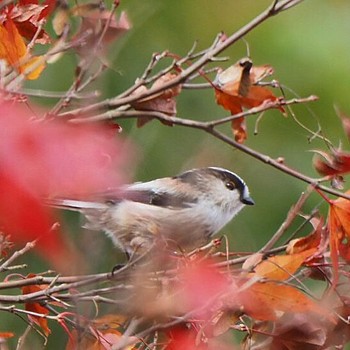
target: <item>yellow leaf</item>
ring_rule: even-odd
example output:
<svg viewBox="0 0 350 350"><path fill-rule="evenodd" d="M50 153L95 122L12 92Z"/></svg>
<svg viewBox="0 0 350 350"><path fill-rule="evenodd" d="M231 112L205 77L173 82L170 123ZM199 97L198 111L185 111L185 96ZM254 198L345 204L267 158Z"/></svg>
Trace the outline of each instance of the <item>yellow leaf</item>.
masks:
<svg viewBox="0 0 350 350"><path fill-rule="evenodd" d="M36 56L31 58L25 63L20 66L20 72L24 74L25 74L27 80L36 80L40 75L45 68L46 66L45 62L40 62L44 60L42 60L42 56Z"/></svg>

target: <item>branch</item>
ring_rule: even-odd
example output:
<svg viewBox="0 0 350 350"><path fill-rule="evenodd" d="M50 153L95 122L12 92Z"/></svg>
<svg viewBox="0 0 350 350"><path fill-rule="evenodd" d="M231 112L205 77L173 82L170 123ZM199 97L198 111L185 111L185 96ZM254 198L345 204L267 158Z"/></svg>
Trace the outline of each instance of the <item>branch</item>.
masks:
<svg viewBox="0 0 350 350"><path fill-rule="evenodd" d="M173 79L159 86L153 87L146 91L120 98L116 97L111 99L107 99L103 101L81 108L67 112L71 116L76 116L82 113L85 114L92 113L97 110L107 108L111 109L127 105L138 100L146 98L165 90L183 83L193 75L191 74L195 74L203 67L226 49L242 38L256 27L271 17L276 15L286 9L289 4L294 6L303 1L304 0L286 0L276 4L272 8L271 6L252 20L246 25L224 40L215 40L213 45L207 50L203 51L203 55L195 62L185 69ZM62 116L67 114L65 113L59 115Z"/></svg>
<svg viewBox="0 0 350 350"><path fill-rule="evenodd" d="M223 133L215 129L216 126L229 122L237 118L257 114L275 107L318 100L316 96L312 95L308 97L299 99L283 100L265 103L259 106L237 114L216 120L205 122L190 119L186 119L175 117L156 111L121 111L115 110L106 112L99 115L83 118L76 118L69 121L75 123L96 122L115 119L123 119L145 117L154 118L172 125L176 125L203 130L214 137L252 157L306 183L311 185L315 188L335 196L344 198L350 200L350 196L334 189L320 184L320 180L303 174L296 170L289 167L279 160L275 160L268 156L252 149L245 145L237 142Z"/></svg>
<svg viewBox="0 0 350 350"><path fill-rule="evenodd" d="M27 252L35 247L36 241L31 241L33 242L28 242L25 246L25 247L19 250L15 251L13 255L2 264L0 266L0 273L9 269L9 265L15 260Z"/></svg>
<svg viewBox="0 0 350 350"><path fill-rule="evenodd" d="M141 110L137 111L132 110L130 111L116 109L108 111L104 113L92 116L76 118L70 120L71 123L77 123L100 122L115 119L124 119L140 117L148 117L158 119L159 121L163 121L169 124L174 124L184 126L190 126L194 127L198 126L199 129L204 129L213 127L230 122L235 119L252 115L255 115L268 110L277 108L281 106L285 106L302 103L311 102L318 100L317 96L312 95L305 98L296 98L289 100L282 99L274 101L267 101L259 106L237 114L218 119L214 119L208 122L202 122L195 120L171 116L158 111L146 111ZM72 117L75 115L70 115L70 112L65 112L64 116L68 117ZM59 115L63 116L63 114Z"/></svg>
<svg viewBox="0 0 350 350"><path fill-rule="evenodd" d="M315 188L327 193L350 200L350 196L343 193L334 189L320 184L318 179L313 178L303 174L296 170L289 167L283 163L278 160L273 159L267 155L263 154L235 141L231 138L220 132L214 129L207 129L206 131L213 136L227 144L232 146L264 163L269 165L293 177L298 179L311 185Z"/></svg>

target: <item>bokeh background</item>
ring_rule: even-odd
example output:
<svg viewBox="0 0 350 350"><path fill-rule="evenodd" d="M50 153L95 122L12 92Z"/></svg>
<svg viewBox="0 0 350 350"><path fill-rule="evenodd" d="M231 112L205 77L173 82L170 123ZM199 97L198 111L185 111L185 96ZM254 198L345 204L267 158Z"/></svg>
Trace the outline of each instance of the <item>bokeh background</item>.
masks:
<svg viewBox="0 0 350 350"><path fill-rule="evenodd" d="M350 149L334 110L334 104L350 115L349 97L350 87L350 47L349 43L350 21L350 4L348 0L305 0L302 4L268 20L245 37L250 49L250 55L255 65L270 64L275 68L274 78L301 96L318 95L320 101L293 107L297 119L315 131L319 122L325 135L336 145L342 144L344 149ZM231 248L236 251L257 251L282 223L291 206L305 189L305 184L233 149L200 131L181 127L166 127L155 120L140 129L136 128L135 121L119 121L126 135L137 145L138 157L134 172L129 174L131 180L143 181L175 174L183 170L201 166L221 166L235 171L245 179L256 202L256 206L247 208L221 232L228 235ZM206 49L220 30L230 35L257 15L272 2L264 0L183 0L179 1L159 0L121 0L121 9L126 10L134 27L111 48L108 56L111 67L103 76L96 87L102 90L104 97L112 97L128 88L143 71L153 53L168 50L181 56L186 54L197 39L199 49ZM315 140L310 143L307 131L296 124L292 117L285 118L277 111L268 111L260 122L257 135L252 135L256 117L249 118L248 123L249 136L246 145L274 158L283 157L288 165L310 176L318 176L312 166L312 149L327 149L323 141ZM178 116L200 120L210 120L228 115L227 111L216 105L213 90L185 90L178 98ZM101 272L114 265L117 255L116 250L104 236L93 233L88 233L77 236L78 226L75 215L67 218L72 224L67 228L75 241L85 248L92 242L99 248L88 252L87 263L91 272ZM53 91L65 91L73 81L76 58L73 52L48 67L37 81L28 82L27 87ZM227 67L247 55L246 42L240 41L221 55L229 57L229 61L221 63L222 67ZM48 349L62 349L65 337L59 328L54 328L49 341ZM322 213L326 211L319 196L313 195L305 207L306 213L318 205ZM44 262L35 260L30 272L42 271ZM35 99L36 103L47 106L55 102L51 100ZM2 319L0 314L0 324L12 326L13 319ZM230 129L228 125L223 128L230 136ZM295 96L286 90L288 98Z"/></svg>

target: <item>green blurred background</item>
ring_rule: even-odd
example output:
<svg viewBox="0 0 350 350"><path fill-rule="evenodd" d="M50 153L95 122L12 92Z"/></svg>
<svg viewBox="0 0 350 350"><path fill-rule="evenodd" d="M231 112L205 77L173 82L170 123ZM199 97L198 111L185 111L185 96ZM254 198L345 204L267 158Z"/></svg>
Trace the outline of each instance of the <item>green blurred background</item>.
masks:
<svg viewBox="0 0 350 350"><path fill-rule="evenodd" d="M265 22L245 37L249 44L251 58L256 65L269 64L275 68L274 78L301 96L318 95L319 101L308 104L311 110L301 105L292 107L298 119L315 131L319 121L325 135L337 146L341 141L345 150L350 148L344 135L339 120L334 111L334 104L338 105L343 111L350 114L349 98L350 84L350 47L349 43L350 23L350 4L348 0L306 0L305 2ZM129 175L133 180L142 181L175 174L185 169L201 166L221 166L235 171L245 179L256 202L256 206L247 208L229 225L222 231L230 237L231 248L236 251L255 251L260 248L284 220L288 210L307 185L233 149L200 131L176 126L171 128L154 121L140 129L136 128L134 121L119 121L125 132L137 145L139 155L135 173ZM112 97L129 87L143 71L153 53L168 50L179 55L185 55L197 39L199 49L207 48L219 31L231 34L247 23L269 5L272 1L260 0L177 0L121 0L121 8L126 10L133 25L132 29L112 47L108 56L113 68L104 74L98 86L106 97ZM249 138L245 144L273 158L283 157L288 165L310 176L317 176L311 164L313 155L307 150L316 149L326 150L325 143L316 140L309 144L307 132L296 124L291 117L285 118L277 111L268 111L260 122L258 135L252 135L256 117L251 117L248 122ZM200 120L216 119L229 114L216 104L212 90L185 90L178 98L178 116ZM27 83L28 87L54 91L65 91L73 82L76 59L73 53L47 68L38 80ZM115 263L116 252L107 239L89 233L88 238L76 235L71 227L72 234L79 242L95 240L101 249L89 253L88 260L92 272L101 272ZM227 67L246 55L246 44L240 41L222 54L231 58L221 66ZM64 336L59 328L53 328L54 332L49 341L48 349L62 349ZM320 204L321 198L314 194L306 205L305 212ZM43 271L42 262L36 264L28 270L35 272ZM14 317L3 322L0 314L1 326L11 327ZM54 101L37 100L35 101L46 105ZM230 135L229 125L222 129ZM321 205L320 210L326 213L326 207ZM288 97L295 97L288 92ZM106 253L98 254L102 250Z"/></svg>

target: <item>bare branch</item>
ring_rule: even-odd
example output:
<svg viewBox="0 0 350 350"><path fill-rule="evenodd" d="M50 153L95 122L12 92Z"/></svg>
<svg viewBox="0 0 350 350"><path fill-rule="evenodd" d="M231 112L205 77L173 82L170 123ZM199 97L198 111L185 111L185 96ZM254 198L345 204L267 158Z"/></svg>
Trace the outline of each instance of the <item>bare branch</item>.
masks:
<svg viewBox="0 0 350 350"><path fill-rule="evenodd" d="M28 242L25 246L25 247L19 250L15 251L13 255L9 258L2 264L0 266L0 272L2 272L8 270L10 266L13 262L15 260L27 252L35 247L36 241L31 241L33 242Z"/></svg>

